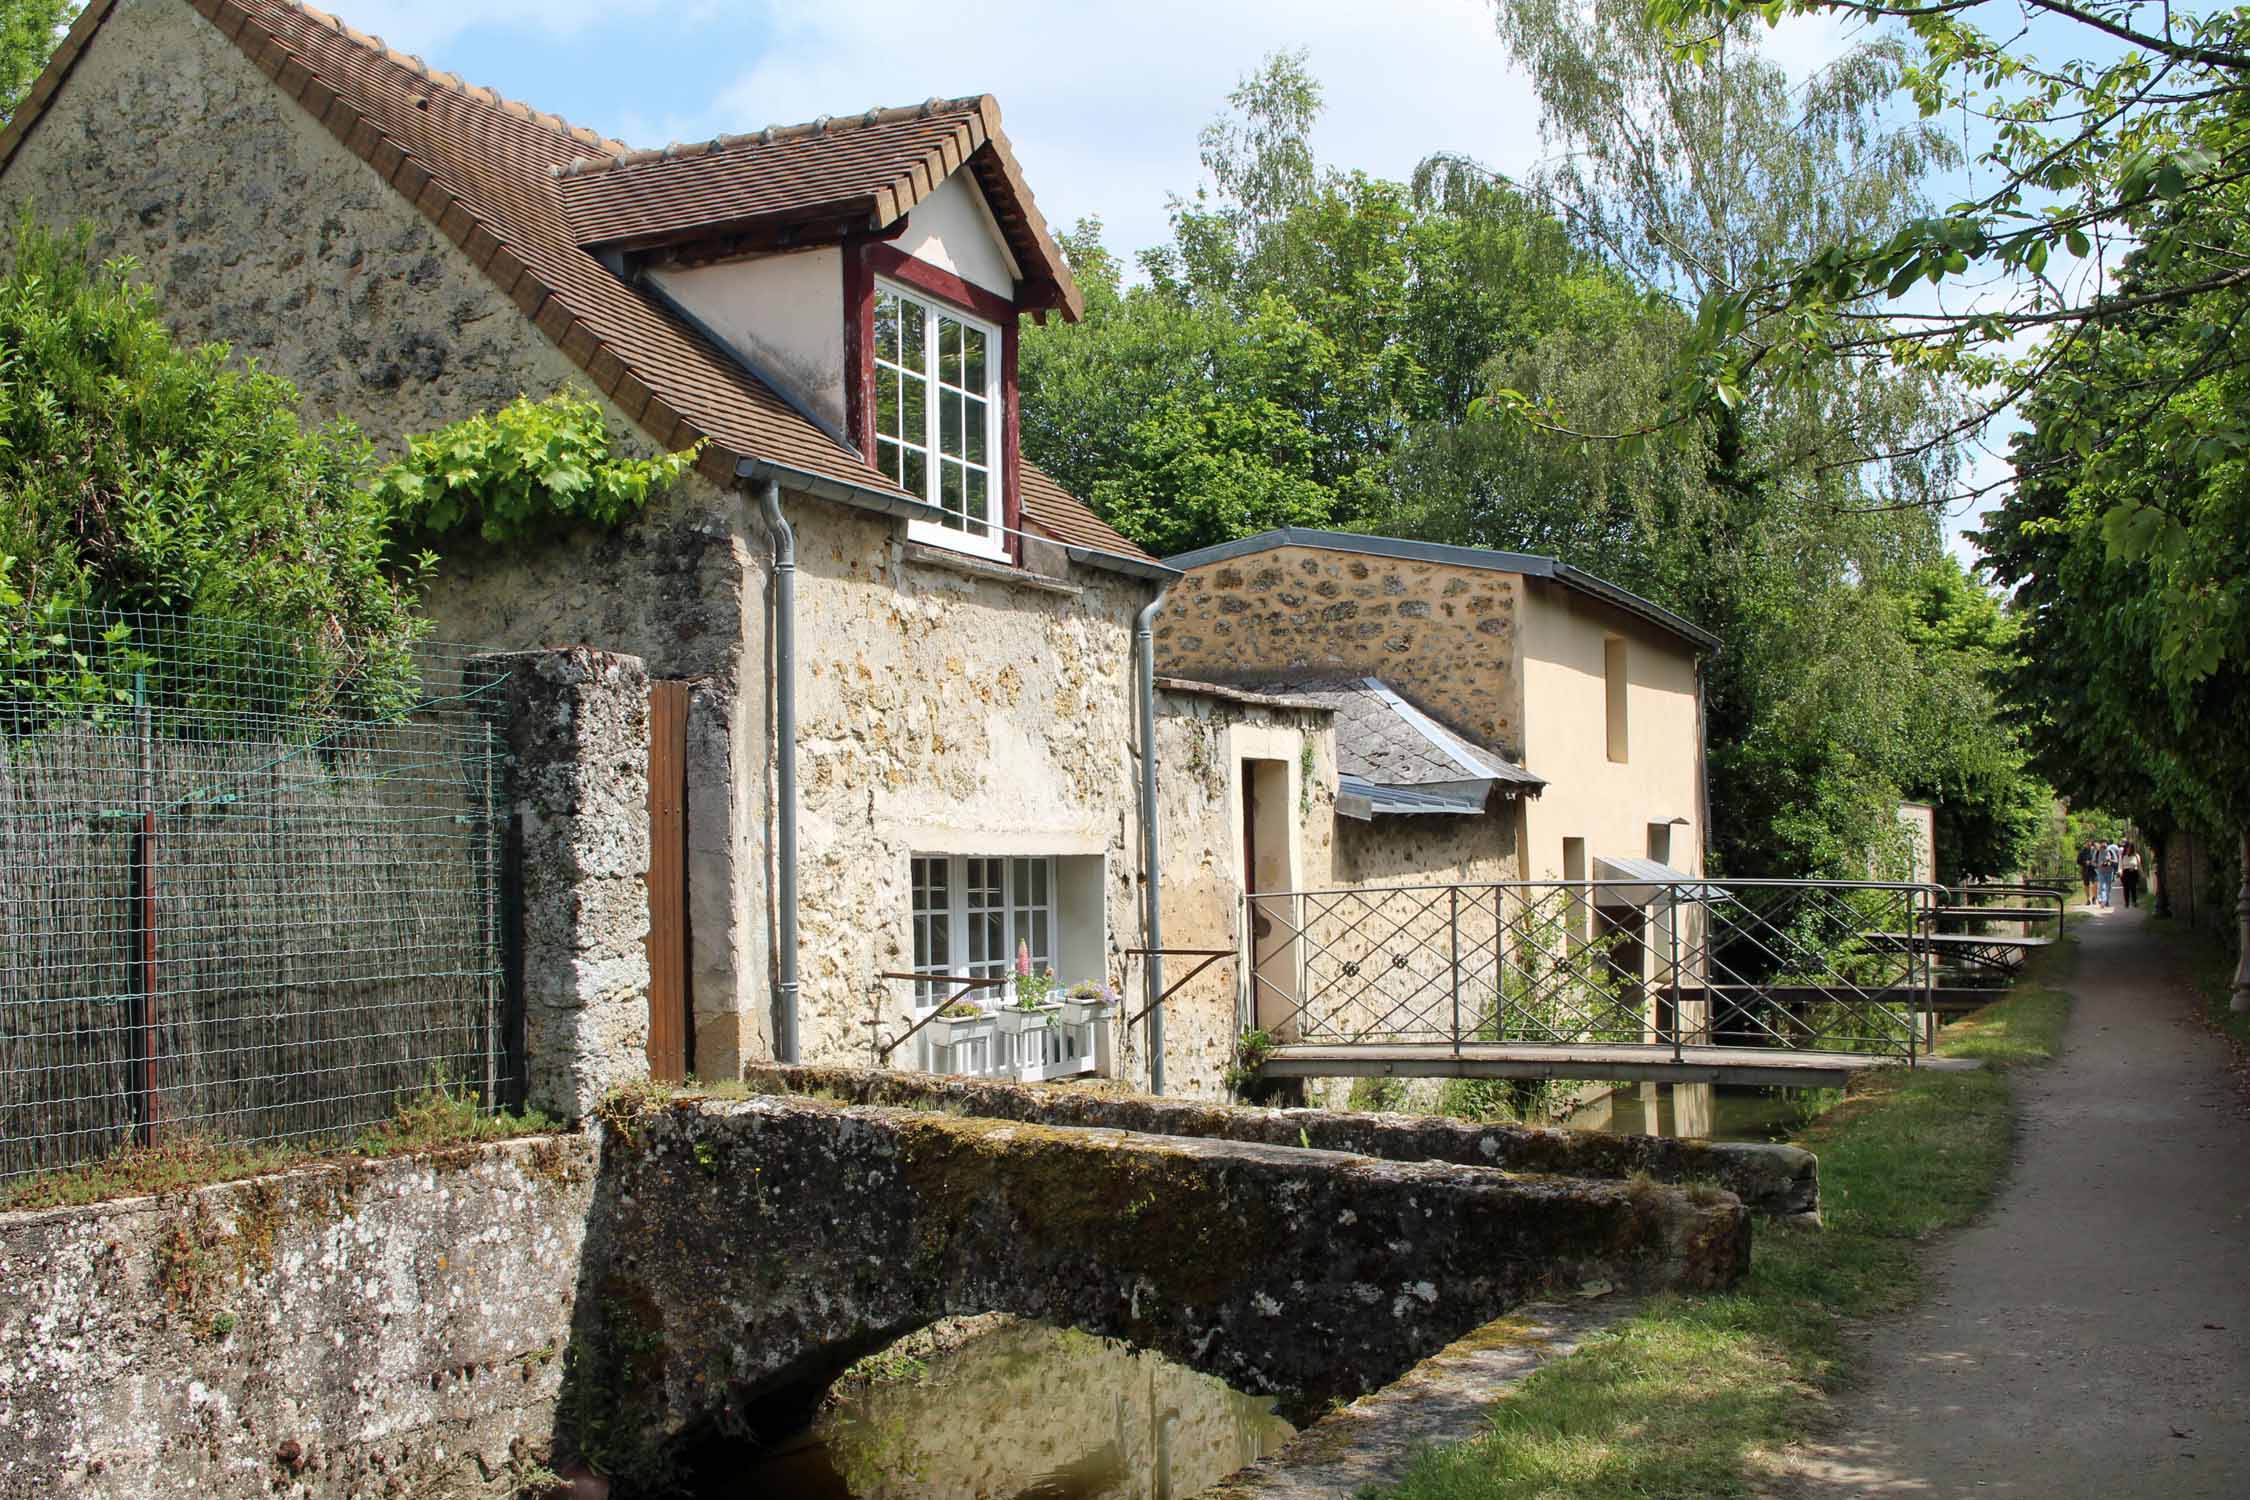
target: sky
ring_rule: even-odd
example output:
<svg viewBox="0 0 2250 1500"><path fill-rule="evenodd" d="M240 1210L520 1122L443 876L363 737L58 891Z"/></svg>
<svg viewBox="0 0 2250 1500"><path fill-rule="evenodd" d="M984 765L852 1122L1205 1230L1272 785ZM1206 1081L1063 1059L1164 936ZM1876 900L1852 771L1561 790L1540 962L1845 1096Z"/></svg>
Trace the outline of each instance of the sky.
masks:
<svg viewBox="0 0 2250 1500"><path fill-rule="evenodd" d="M1402 178L1433 151L1459 152L1515 175L1541 159L1536 98L1495 34L1487 0L1143 0L1131 5L1080 4L1073 0L956 0L947 6L894 0L481 0L325 0L353 24L443 69L642 148L942 97L991 92L1000 102L1009 137L1046 219L1059 229L1099 216L1110 248L1128 254L1167 237L1167 199L1198 184L1197 136L1238 82L1272 50L1302 46L1327 98L1314 146L1324 164ZM1797 19L1775 33L1768 50L1800 78L1833 57L1849 40L1837 22ZM1997 456L1972 454L1975 483L2006 472ZM1970 516L1949 527L1956 553L1971 556L1958 536Z"/></svg>

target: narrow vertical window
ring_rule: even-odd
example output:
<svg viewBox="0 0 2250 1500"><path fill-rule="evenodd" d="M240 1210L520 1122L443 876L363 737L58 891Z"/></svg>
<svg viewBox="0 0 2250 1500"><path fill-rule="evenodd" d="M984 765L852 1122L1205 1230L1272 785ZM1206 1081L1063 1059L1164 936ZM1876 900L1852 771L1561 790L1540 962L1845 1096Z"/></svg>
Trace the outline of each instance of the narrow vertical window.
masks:
<svg viewBox="0 0 2250 1500"><path fill-rule="evenodd" d="M890 480L945 512L941 521L913 523L916 539L998 556L1005 552L998 463L1001 444L999 330L889 286L877 286L873 330L876 465Z"/></svg>
<svg viewBox="0 0 2250 1500"><path fill-rule="evenodd" d="M1607 760L1620 763L1628 761L1628 696L1627 643L1620 637L1610 636L1604 640L1604 671L1606 695Z"/></svg>

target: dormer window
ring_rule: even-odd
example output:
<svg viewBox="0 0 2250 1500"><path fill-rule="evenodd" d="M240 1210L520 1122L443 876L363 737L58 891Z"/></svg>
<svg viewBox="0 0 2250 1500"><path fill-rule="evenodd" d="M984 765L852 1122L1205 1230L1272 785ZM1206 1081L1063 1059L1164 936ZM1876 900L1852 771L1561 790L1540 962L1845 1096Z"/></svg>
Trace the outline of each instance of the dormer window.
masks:
<svg viewBox="0 0 2250 1500"><path fill-rule="evenodd" d="M910 533L916 540L997 557L1007 556L999 459L1003 451L1002 333L999 327L881 280L875 286L873 328L875 466L900 486L946 512L942 522L910 522Z"/></svg>

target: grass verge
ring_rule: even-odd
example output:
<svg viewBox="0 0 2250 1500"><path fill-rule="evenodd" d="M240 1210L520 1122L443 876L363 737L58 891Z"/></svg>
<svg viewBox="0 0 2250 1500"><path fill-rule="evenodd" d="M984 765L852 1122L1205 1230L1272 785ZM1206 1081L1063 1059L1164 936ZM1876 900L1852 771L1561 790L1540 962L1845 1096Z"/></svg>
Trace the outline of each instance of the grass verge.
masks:
<svg viewBox="0 0 2250 1500"><path fill-rule="evenodd" d="M1575 1500L1623 1496L1703 1499L1761 1493L1777 1452L1819 1430L1831 1395L1852 1372L1844 1335L1848 1320L1899 1310L1920 1295L1924 1239L1967 1221L1987 1203L2006 1169L2014 1133L2010 1067L2047 1060L2057 1050L2069 1003L2060 986L2073 956L2068 941L2047 952L2009 998L1942 1032L1940 1055L1984 1059L1983 1071L1880 1073L1808 1124L1801 1143L1820 1154L1824 1230L1759 1224L1751 1273L1735 1290L1717 1296L1652 1298L1612 1332L1533 1376L1492 1410L1488 1431L1473 1440L1424 1453L1391 1495L1398 1500Z"/></svg>
<svg viewBox="0 0 2250 1500"><path fill-rule="evenodd" d="M165 1193L243 1179L319 1162L388 1157L551 1132L561 1127L543 1114L487 1113L469 1093L436 1084L419 1094L400 1099L393 1117L350 1138L279 1145L238 1145L191 1134L168 1138L148 1147L130 1147L99 1161L30 1176L0 1187L0 1212L78 1206L120 1198Z"/></svg>

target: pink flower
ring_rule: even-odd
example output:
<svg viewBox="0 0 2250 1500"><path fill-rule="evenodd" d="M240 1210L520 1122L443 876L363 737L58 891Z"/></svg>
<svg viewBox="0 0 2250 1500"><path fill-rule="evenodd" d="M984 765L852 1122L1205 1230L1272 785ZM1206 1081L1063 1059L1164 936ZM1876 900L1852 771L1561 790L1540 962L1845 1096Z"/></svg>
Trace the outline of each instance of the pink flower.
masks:
<svg viewBox="0 0 2250 1500"><path fill-rule="evenodd" d="M1018 953L1016 959L1016 973L1020 976L1029 978L1032 972L1031 963L1027 942L1019 942Z"/></svg>

